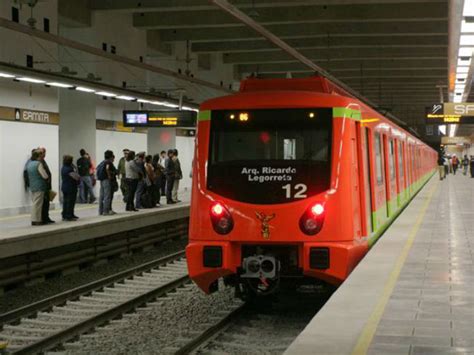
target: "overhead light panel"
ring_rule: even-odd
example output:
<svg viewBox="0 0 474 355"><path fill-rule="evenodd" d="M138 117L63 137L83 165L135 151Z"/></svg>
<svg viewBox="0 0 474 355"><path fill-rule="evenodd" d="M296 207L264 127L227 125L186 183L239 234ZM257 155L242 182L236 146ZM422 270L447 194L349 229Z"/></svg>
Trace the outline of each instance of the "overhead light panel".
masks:
<svg viewBox="0 0 474 355"><path fill-rule="evenodd" d="M474 33L474 23L470 22L466 22L464 19L461 24L461 33Z"/></svg>
<svg viewBox="0 0 474 355"><path fill-rule="evenodd" d="M464 0L463 16L466 17L470 17L474 16L474 0Z"/></svg>
<svg viewBox="0 0 474 355"><path fill-rule="evenodd" d="M6 73L4 73L0 72L0 77L3 78L13 78L16 76Z"/></svg>
<svg viewBox="0 0 474 355"><path fill-rule="evenodd" d="M467 56L471 57L474 51L474 47L460 47L459 50L458 54L460 57Z"/></svg>
<svg viewBox="0 0 474 355"><path fill-rule="evenodd" d="M46 82L43 80L27 77L18 77L17 80L19 81L33 83L41 84Z"/></svg>
<svg viewBox="0 0 474 355"><path fill-rule="evenodd" d="M134 97L123 95L119 95L121 96L117 96L117 99L125 100L128 101L132 101L137 99Z"/></svg>
<svg viewBox="0 0 474 355"><path fill-rule="evenodd" d="M73 86L74 85L60 83L56 82L49 82L45 84L47 85L60 88L72 88Z"/></svg>
<svg viewBox="0 0 474 355"><path fill-rule="evenodd" d="M462 74L466 73L466 75L469 71L469 67L457 67L456 73L457 72L458 74Z"/></svg>
<svg viewBox="0 0 474 355"><path fill-rule="evenodd" d="M460 57L459 56L457 65L460 66L470 66L471 62L471 57ZM464 59L464 58L468 58L469 59Z"/></svg>
<svg viewBox="0 0 474 355"><path fill-rule="evenodd" d="M143 99L138 99L137 102L142 103L147 103L147 104L151 103L151 101Z"/></svg>
<svg viewBox="0 0 474 355"><path fill-rule="evenodd" d="M95 90L88 88L79 86L75 88L75 90L88 93L94 93L95 91Z"/></svg>
<svg viewBox="0 0 474 355"><path fill-rule="evenodd" d="M98 91L100 92L96 92L96 94L101 96L108 97L115 97L118 95L109 92L103 91Z"/></svg>

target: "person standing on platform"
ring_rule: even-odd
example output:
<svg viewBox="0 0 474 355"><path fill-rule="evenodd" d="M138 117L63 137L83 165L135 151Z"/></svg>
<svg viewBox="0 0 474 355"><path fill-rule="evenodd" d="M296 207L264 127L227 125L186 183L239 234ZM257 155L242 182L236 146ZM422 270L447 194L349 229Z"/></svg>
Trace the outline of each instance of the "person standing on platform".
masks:
<svg viewBox="0 0 474 355"><path fill-rule="evenodd" d="M126 180L128 188L127 196L126 211L138 211L134 205L134 200L139 178L140 168L136 165L135 158L135 152L130 150L127 156L127 160L125 166L126 176Z"/></svg>
<svg viewBox="0 0 474 355"><path fill-rule="evenodd" d="M104 160L99 165L96 170L97 174L97 178L100 182L99 212L99 216L100 215L108 216L117 214L112 209L113 193L118 190L118 186L116 180L116 169L113 163L115 158L113 152L108 149L104 154Z"/></svg>
<svg viewBox="0 0 474 355"><path fill-rule="evenodd" d="M178 195L179 183L180 181L183 177L182 171L180 163L178 156L178 150L174 148L173 158L175 165L175 179L173 185L172 194L172 198L175 203L182 202L178 199Z"/></svg>
<svg viewBox="0 0 474 355"><path fill-rule="evenodd" d="M77 196L78 186L81 182L81 177L73 163L73 157L70 155L65 155L63 158L63 166L61 170L61 174L62 182L61 188L63 195L63 202L62 219L65 221L75 221L80 218L74 214L74 210Z"/></svg>
<svg viewBox="0 0 474 355"><path fill-rule="evenodd" d="M39 161L40 155L43 153L38 149L32 151L31 159L27 164L26 169L28 176L29 186L32 198L31 217L31 224L34 226L43 225L42 214L42 210L44 202L44 197L48 187L47 181L49 176L45 170L43 164Z"/></svg>
<svg viewBox="0 0 474 355"><path fill-rule="evenodd" d="M120 180L120 188L122 193L123 199L123 200L126 204L127 198L127 187L126 178L125 165L128 153L129 153L129 149L123 149L123 157L119 160L118 169L118 173Z"/></svg>
<svg viewBox="0 0 474 355"><path fill-rule="evenodd" d="M164 176L164 167L161 166L159 162L160 160L160 155L156 153L153 157L152 162L152 167L153 165L155 179L154 183L154 187L153 191L156 204L157 207L161 207L160 201L161 197L161 181L163 180Z"/></svg>
<svg viewBox="0 0 474 355"><path fill-rule="evenodd" d="M155 182L156 178L155 174L155 170L153 166L153 159L151 155L147 155L145 158L144 169L145 167L145 176L144 180L145 184L145 190L141 197L141 201L142 207L147 208L151 208L155 207L157 202L156 198L155 187Z"/></svg>
<svg viewBox="0 0 474 355"><path fill-rule="evenodd" d="M474 178L474 156L470 156L470 170L471 178Z"/></svg>
<svg viewBox="0 0 474 355"><path fill-rule="evenodd" d="M48 176L47 181L46 179L47 187L44 196L43 200L42 213L42 222L45 224L51 224L56 222L49 217L50 204L50 196L52 189L52 175L48 165L45 159L46 157L46 148L41 147L39 148L40 154L39 160Z"/></svg>
<svg viewBox="0 0 474 355"><path fill-rule="evenodd" d="M135 195L135 208L138 209L144 208L143 207L141 203L141 198L143 194L145 191L146 186L145 181L146 174L145 169L145 152L139 152L135 160L136 166L138 166L139 170L140 170L138 183Z"/></svg>
<svg viewBox="0 0 474 355"><path fill-rule="evenodd" d="M92 166L91 159L88 153L84 149L80 149L80 157L77 161L77 166L78 172L81 178L81 182L79 190L79 199L80 203L93 203L96 199L94 192L93 179L90 172Z"/></svg>
<svg viewBox="0 0 474 355"><path fill-rule="evenodd" d="M166 176L164 172L165 172L165 166L167 158L167 156L166 151L162 150L160 154L159 164L162 168L162 176L160 180L160 184L161 196L165 196L166 194Z"/></svg>
<svg viewBox="0 0 474 355"><path fill-rule="evenodd" d="M458 168L459 164L459 160L455 154L454 154L452 158L452 162L453 174L456 175L456 172Z"/></svg>
<svg viewBox="0 0 474 355"><path fill-rule="evenodd" d="M174 149L169 149L168 152L168 158L165 163L166 185L166 194L167 204L173 204L177 203L172 199L172 192L175 179L176 169L176 165L173 158L174 153Z"/></svg>
<svg viewBox="0 0 474 355"><path fill-rule="evenodd" d="M462 161L463 175L467 175L468 170L470 161L467 155L464 155L464 157Z"/></svg>
<svg viewBox="0 0 474 355"><path fill-rule="evenodd" d="M443 180L445 177L445 168L444 163L445 161L441 153L440 155L439 153L438 158L438 166L439 176L440 180Z"/></svg>

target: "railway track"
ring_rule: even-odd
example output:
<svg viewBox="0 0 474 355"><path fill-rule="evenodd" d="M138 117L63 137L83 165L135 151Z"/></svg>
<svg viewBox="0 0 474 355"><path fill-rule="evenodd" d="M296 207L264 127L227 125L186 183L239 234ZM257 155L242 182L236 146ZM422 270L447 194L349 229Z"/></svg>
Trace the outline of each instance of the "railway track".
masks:
<svg viewBox="0 0 474 355"><path fill-rule="evenodd" d="M0 341L8 343L7 352L13 354L35 354L54 348L74 338L140 307L188 283L187 267L183 251L177 253L147 263L77 288L13 311L0 315Z"/></svg>
<svg viewBox="0 0 474 355"><path fill-rule="evenodd" d="M189 334L184 334L180 340L182 345L176 348L170 348L165 352L177 355L191 354L282 354L328 299L329 295L323 294L315 297L304 298L305 302L299 302L294 297L275 304L253 303L242 303L236 302L220 312L220 317L214 317L209 324L203 324L201 328Z"/></svg>

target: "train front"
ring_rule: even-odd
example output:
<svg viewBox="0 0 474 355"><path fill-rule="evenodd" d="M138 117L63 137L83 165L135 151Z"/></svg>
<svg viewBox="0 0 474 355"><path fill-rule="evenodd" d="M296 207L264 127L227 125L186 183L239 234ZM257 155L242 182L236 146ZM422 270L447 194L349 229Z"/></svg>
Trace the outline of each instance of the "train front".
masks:
<svg viewBox="0 0 474 355"><path fill-rule="evenodd" d="M344 190L346 183L342 171L347 164L340 160L340 155L349 148L339 145L346 135L349 140L349 124L344 134L343 120L336 120L334 107L322 107L314 98L304 105L311 107L281 108L282 103L289 100L288 95L256 93L251 96L242 94L214 100L204 104L199 114L193 180L189 241L186 251L190 278L207 294L218 290L218 279L222 278L226 284L234 285L239 296L268 295L283 287L296 288L303 284L311 284L322 281L337 285L345 279L366 249L353 241L353 210L350 196ZM267 108L278 104L280 108Z"/></svg>

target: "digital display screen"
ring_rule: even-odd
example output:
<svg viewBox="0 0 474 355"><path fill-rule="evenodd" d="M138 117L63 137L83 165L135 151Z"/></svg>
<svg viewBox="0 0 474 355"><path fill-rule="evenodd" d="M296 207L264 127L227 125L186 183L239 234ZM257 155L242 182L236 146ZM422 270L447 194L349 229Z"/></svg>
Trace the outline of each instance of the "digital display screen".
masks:
<svg viewBox="0 0 474 355"><path fill-rule="evenodd" d="M124 125L133 126L143 126L147 125L148 121L148 117L147 113L130 112L124 114Z"/></svg>
<svg viewBox="0 0 474 355"><path fill-rule="evenodd" d="M125 127L196 127L197 112L185 110L177 110L175 111L123 111L123 122Z"/></svg>

